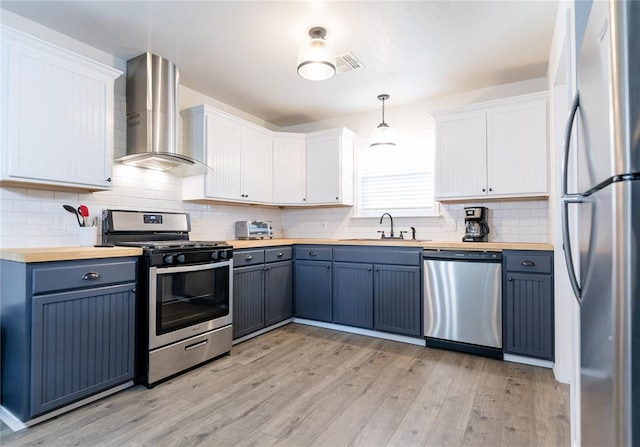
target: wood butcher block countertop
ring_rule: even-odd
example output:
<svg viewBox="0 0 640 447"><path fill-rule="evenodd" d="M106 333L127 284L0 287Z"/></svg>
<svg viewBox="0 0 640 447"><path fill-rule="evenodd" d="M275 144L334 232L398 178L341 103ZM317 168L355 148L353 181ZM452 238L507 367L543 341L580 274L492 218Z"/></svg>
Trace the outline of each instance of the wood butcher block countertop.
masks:
<svg viewBox="0 0 640 447"><path fill-rule="evenodd" d="M395 246L412 247L417 247L427 249L458 250L462 249L466 250L489 251L516 250L554 250L553 244L546 243L491 242L474 243L468 242L438 241L385 240L373 239L284 239L240 240L231 240L225 241L236 249L253 248L298 244L341 245Z"/></svg>
<svg viewBox="0 0 640 447"><path fill-rule="evenodd" d="M519 250L553 250L553 245L546 243L509 243L505 242L469 243L445 241L417 241L405 240L397 241L370 239L322 239L316 238L308 239L300 238L292 239L282 238L280 239L248 240L231 240L225 241L236 249L251 248L258 248L298 244L335 245L382 246L392 246L415 247L427 249L457 250L500 251L508 249ZM121 257L142 255L142 249L133 247L90 247L68 246L66 247L19 248L0 249L0 259L26 263L57 261Z"/></svg>
<svg viewBox="0 0 640 447"><path fill-rule="evenodd" d="M4 249L0 250L0 259L26 263L91 259L136 256L142 255L142 249L133 247L92 247L69 246L63 247L27 248Z"/></svg>

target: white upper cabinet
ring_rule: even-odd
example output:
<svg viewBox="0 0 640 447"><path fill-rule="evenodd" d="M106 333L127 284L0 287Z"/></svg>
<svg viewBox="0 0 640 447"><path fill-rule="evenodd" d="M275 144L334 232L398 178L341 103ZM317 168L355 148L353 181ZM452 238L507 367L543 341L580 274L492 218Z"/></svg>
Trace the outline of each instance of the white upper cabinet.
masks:
<svg viewBox="0 0 640 447"><path fill-rule="evenodd" d="M353 167L354 133L344 128L339 128L307 134L306 147L306 202L310 205L353 205Z"/></svg>
<svg viewBox="0 0 640 447"><path fill-rule="evenodd" d="M204 159L206 164L213 169L204 174L185 177L183 181L183 199L188 200L215 200L239 202L272 204L272 165L273 161L271 132L208 106L201 105L181 111L184 122L183 143L195 158Z"/></svg>
<svg viewBox="0 0 640 447"><path fill-rule="evenodd" d="M487 103L434 114L436 122L436 200L454 200L521 197L543 197L548 195L547 94L535 94Z"/></svg>
<svg viewBox="0 0 640 447"><path fill-rule="evenodd" d="M353 205L353 132L343 128L305 134L270 131L205 105L201 105L181 111L183 122L183 143L185 148L194 158L205 161L211 169L205 173L183 177L183 199L197 201L222 201L282 206L319 205Z"/></svg>
<svg viewBox="0 0 640 447"><path fill-rule="evenodd" d="M306 191L305 160L306 134L287 133L279 132L274 135L273 146L273 201L275 204L288 205L302 205L306 203Z"/></svg>
<svg viewBox="0 0 640 447"><path fill-rule="evenodd" d="M102 190L111 188L111 175L113 152L114 81L122 72L18 31L2 26L2 138L0 178L3 185L26 184L89 190Z"/></svg>

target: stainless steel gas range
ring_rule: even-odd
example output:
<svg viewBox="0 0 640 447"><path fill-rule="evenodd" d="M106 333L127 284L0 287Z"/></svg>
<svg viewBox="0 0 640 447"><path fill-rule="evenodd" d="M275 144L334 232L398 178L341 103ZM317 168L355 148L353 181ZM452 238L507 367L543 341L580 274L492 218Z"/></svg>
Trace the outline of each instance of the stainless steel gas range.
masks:
<svg viewBox="0 0 640 447"><path fill-rule="evenodd" d="M189 213L144 212L117 210L105 210L103 217L103 243L124 246L135 246L143 248L143 257L139 265L137 303L137 381L150 387L162 380L229 352L232 344L232 302L233 248L222 241L189 241L190 219Z"/></svg>

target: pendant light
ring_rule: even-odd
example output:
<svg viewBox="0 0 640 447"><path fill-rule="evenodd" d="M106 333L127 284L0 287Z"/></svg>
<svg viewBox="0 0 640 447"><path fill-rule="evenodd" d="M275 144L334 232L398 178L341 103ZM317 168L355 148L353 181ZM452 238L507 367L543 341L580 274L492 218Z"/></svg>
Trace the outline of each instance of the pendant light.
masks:
<svg viewBox="0 0 640 447"><path fill-rule="evenodd" d="M336 72L336 65L335 52L332 45L325 39L327 32L325 28L321 27L314 27L309 30L309 35L311 39L307 41L301 46L298 59L297 71L300 76L308 80L319 81L328 79L334 76Z"/></svg>
<svg viewBox="0 0 640 447"><path fill-rule="evenodd" d="M394 132L392 128L385 122L384 117L384 101L389 99L389 94L382 94L377 97L378 100L382 101L382 122L373 131L371 135L370 144L370 148L377 147L382 147L386 146L390 147L394 147L397 145L394 141Z"/></svg>

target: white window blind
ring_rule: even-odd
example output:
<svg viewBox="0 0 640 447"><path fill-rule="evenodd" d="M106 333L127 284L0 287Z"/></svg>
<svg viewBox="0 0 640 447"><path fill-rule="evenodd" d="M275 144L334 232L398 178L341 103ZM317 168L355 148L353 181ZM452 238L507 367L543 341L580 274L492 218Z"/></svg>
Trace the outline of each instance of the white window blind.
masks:
<svg viewBox="0 0 640 447"><path fill-rule="evenodd" d="M437 207L434 201L434 136L432 131L421 131L397 135L395 148L370 148L365 141L358 144L357 157L357 190L358 194L357 213L359 217L376 217L387 211L394 216L437 216Z"/></svg>

